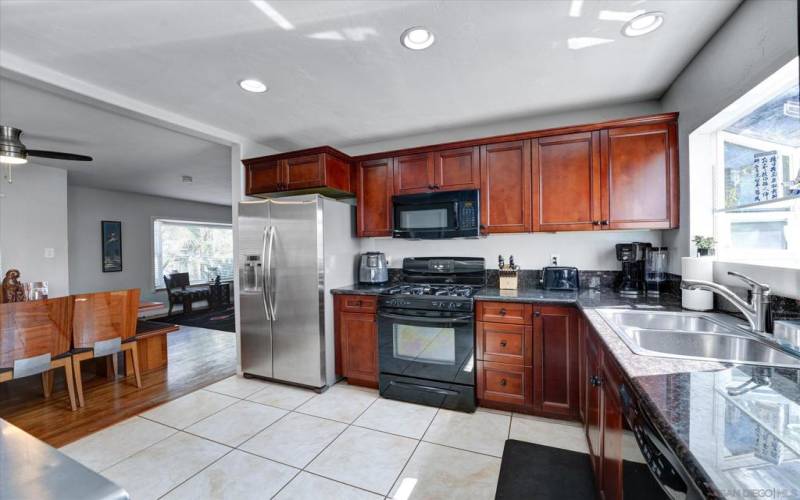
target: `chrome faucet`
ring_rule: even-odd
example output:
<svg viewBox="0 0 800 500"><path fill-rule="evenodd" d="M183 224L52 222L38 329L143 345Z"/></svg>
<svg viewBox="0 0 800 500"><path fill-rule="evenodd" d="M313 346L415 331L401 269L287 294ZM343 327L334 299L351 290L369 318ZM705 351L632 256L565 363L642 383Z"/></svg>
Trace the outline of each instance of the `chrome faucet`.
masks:
<svg viewBox="0 0 800 500"><path fill-rule="evenodd" d="M743 313L754 333L763 335L767 334L767 318L770 289L768 285L760 283L740 273L730 271L728 274L740 279L749 285L751 293L751 297L749 302L741 298L728 288L722 285L709 281L685 279L681 281L681 288L689 290L707 290L718 294L727 299Z"/></svg>

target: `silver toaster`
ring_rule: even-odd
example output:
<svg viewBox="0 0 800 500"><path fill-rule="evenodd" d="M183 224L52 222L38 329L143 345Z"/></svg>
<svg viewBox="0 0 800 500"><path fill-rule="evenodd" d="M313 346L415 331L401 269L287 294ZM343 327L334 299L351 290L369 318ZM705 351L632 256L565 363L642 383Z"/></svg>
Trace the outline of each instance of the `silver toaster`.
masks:
<svg viewBox="0 0 800 500"><path fill-rule="evenodd" d="M359 282L366 284L380 284L388 282L388 265L385 255L381 252L368 252L361 255L359 270Z"/></svg>

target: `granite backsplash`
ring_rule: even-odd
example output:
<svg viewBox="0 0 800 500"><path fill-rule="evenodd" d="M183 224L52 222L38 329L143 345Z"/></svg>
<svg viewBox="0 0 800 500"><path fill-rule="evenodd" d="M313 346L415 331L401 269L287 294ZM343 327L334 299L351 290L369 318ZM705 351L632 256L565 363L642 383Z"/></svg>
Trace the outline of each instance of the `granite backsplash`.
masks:
<svg viewBox="0 0 800 500"><path fill-rule="evenodd" d="M621 272L617 270L579 270L580 289L602 289L613 288L620 278ZM776 320L789 319L800 319L800 300L772 294L770 297L772 318ZM541 269L521 269L518 274L519 282L519 288L536 289L541 287L540 281L542 273ZM669 274L664 291L669 294L680 296L680 288L681 276L676 274ZM731 304L715 293L715 309L722 311L737 313L737 310ZM499 273L497 269L486 269L487 286L496 289L499 285ZM402 270L398 268L389 268L389 283L395 283L401 280ZM743 297L747 296L747 289L743 287L729 287Z"/></svg>

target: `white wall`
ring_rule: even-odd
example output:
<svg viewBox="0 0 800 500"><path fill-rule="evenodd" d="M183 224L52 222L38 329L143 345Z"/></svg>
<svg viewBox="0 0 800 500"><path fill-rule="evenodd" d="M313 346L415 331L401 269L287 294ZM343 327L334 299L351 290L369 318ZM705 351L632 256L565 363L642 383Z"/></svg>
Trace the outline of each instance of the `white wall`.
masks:
<svg viewBox="0 0 800 500"><path fill-rule="evenodd" d="M22 282L48 281L50 297L69 295L67 211L67 171L60 169L28 164L12 168L13 185L0 178L0 270L3 278L7 269L20 269ZM53 258L45 258L45 248L53 248Z"/></svg>
<svg viewBox="0 0 800 500"><path fill-rule="evenodd" d="M153 286L152 238L152 217L231 223L231 207L114 191L101 190L77 186L69 186L69 233L70 251L69 255L70 289L72 293L78 293L140 287L142 300L154 300L166 302L166 294L162 292L154 293ZM118 220L122 222L122 248L123 272L103 273L101 267L100 220Z"/></svg>
<svg viewBox="0 0 800 500"><path fill-rule="evenodd" d="M517 265L524 269L538 269L550 264L551 254L559 254L559 265L574 266L584 270L614 270L622 268L615 256L615 244L634 241L649 242L656 246L661 246L661 231L599 231L591 232L534 233L524 234L497 234L475 239L425 240L409 240L386 238L365 238L361 240L362 252L371 251L383 251L390 260L390 267L402 267L403 257L438 256L485 257L487 268L497 269L497 255L502 254L507 261L509 255L513 255Z"/></svg>
<svg viewBox="0 0 800 500"><path fill-rule="evenodd" d="M690 206L689 191L690 175L689 134L785 64L797 55L797 0L746 0L682 72L661 100L664 111L679 111L679 133L681 197L681 213L680 230L664 231L664 244L669 246L673 255L689 256L691 239L689 216ZM674 258L670 269L676 273L680 273L680 259ZM759 279L770 280L769 271Z"/></svg>

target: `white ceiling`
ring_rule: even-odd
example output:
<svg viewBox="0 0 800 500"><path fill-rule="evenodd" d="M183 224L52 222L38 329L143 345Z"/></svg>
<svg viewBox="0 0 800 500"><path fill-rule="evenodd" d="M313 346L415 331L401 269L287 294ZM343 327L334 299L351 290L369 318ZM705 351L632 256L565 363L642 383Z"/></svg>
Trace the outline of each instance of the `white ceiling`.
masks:
<svg viewBox="0 0 800 500"><path fill-rule="evenodd" d="M217 1L7 1L0 2L0 51L147 104L282 151L325 144L344 147L428 131L660 97L681 70L739 4L738 0L432 1L322 1L237 0ZM97 156L97 166L72 168L76 182L150 191L175 192L170 183L161 187L155 178L170 179L195 168L212 173L212 163L223 156L211 143L174 133L157 140L158 148L130 145L153 143L153 135L129 122L129 133L121 134L93 110L73 111L52 120L48 114L70 106L62 101L52 108L29 105L44 97L13 86L0 94L3 120L45 135L76 141L74 151ZM649 35L631 40L619 34L625 18L646 9L666 12L663 28ZM428 50L413 53L398 43L403 29L422 24L436 33L436 43ZM266 94L247 94L235 82L250 77L262 79L271 88ZM568 46L587 38L606 40L603 44L572 50ZM30 137L30 148L57 147ZM85 174L90 167L104 173ZM217 196L230 200L229 190Z"/></svg>
<svg viewBox="0 0 800 500"><path fill-rule="evenodd" d="M69 184L155 195L227 205L231 204L230 147L190 136L115 113L5 78L0 78L0 123L14 126L23 130L22 142L30 149L55 150L93 156L93 162L78 162L30 157L30 164L67 168ZM181 182L182 174L194 177L191 184Z"/></svg>

